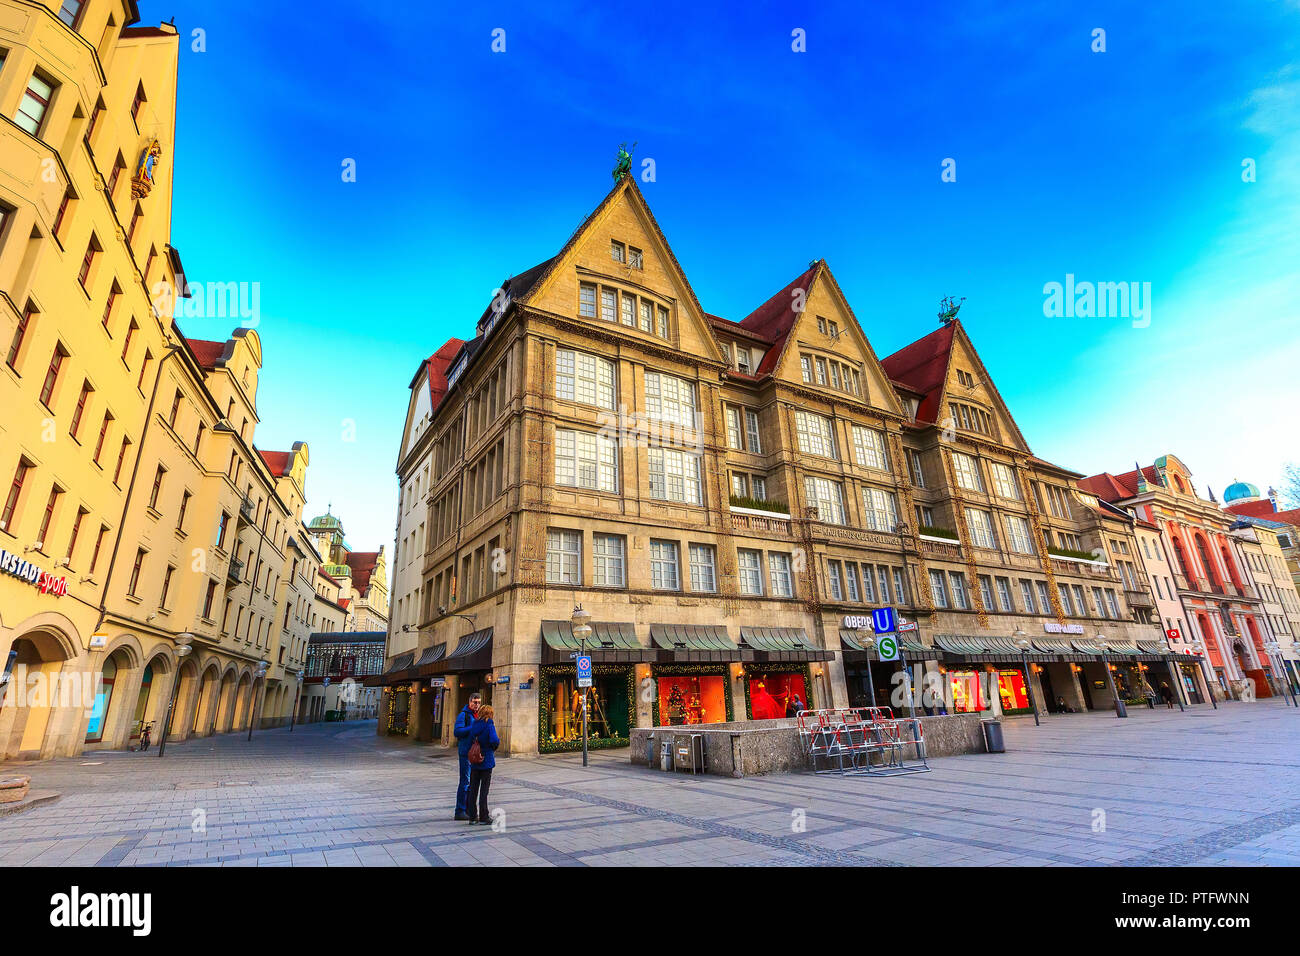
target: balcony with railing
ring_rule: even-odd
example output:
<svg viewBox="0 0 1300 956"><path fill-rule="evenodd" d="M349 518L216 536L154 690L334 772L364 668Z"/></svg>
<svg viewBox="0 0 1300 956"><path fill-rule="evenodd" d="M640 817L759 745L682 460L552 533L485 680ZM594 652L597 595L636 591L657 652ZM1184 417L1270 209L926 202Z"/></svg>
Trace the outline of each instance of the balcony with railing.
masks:
<svg viewBox="0 0 1300 956"><path fill-rule="evenodd" d="M239 516L240 520L247 521L251 523L254 519L254 503L250 497L244 496L241 501L239 507Z"/></svg>
<svg viewBox="0 0 1300 956"><path fill-rule="evenodd" d="M227 569L227 578L233 583L238 583L242 582L242 576L245 565L244 561L232 557L229 562Z"/></svg>
<svg viewBox="0 0 1300 956"><path fill-rule="evenodd" d="M1125 588L1124 594L1126 601L1131 608L1154 608L1154 601L1148 591L1140 590L1132 590Z"/></svg>
<svg viewBox="0 0 1300 956"><path fill-rule="evenodd" d="M778 534L788 536L791 532L791 522L789 518L776 515L743 513L733 509L731 513L731 526L733 531L749 533Z"/></svg>

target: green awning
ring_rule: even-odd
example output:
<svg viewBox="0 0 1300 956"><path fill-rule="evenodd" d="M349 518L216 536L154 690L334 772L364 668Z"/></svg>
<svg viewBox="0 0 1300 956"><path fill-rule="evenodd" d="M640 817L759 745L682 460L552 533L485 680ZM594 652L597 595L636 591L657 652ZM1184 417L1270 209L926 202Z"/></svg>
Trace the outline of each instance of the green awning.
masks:
<svg viewBox="0 0 1300 956"><path fill-rule="evenodd" d="M917 638L910 636L904 636L899 641L900 648L909 660L936 660L940 657L936 648L921 643ZM862 646L855 630L840 628L839 634L844 650L855 653L869 654L871 660L878 660L878 655L874 647L868 652Z"/></svg>
<svg viewBox="0 0 1300 956"><path fill-rule="evenodd" d="M1171 652L1169 648L1163 641L1153 640L1138 640L1137 644L1140 649L1147 654L1162 656L1168 656Z"/></svg>
<svg viewBox="0 0 1300 956"><path fill-rule="evenodd" d="M989 648L984 639L978 637L955 635L935 635L935 643L945 651L962 656L986 656L989 652Z"/></svg>
<svg viewBox="0 0 1300 956"><path fill-rule="evenodd" d="M725 626L652 624L650 630L650 635L653 642L665 651L671 652L673 660L692 661L739 661L748 658L752 651L742 651L728 636Z"/></svg>
<svg viewBox="0 0 1300 956"><path fill-rule="evenodd" d="M626 622L591 622L592 634L586 643L586 651L596 662L633 662L658 660L658 653L655 649L644 647L637 638L634 624ZM580 643L572 636L572 623L568 621L552 621L542 621L541 630L543 641L543 663L569 663L573 655L580 650Z"/></svg>
<svg viewBox="0 0 1300 956"><path fill-rule="evenodd" d="M819 660L832 660L834 656L832 652L822 650L813 645L802 628L773 627L742 627L740 631L741 643L764 655L766 660L808 661Z"/></svg>

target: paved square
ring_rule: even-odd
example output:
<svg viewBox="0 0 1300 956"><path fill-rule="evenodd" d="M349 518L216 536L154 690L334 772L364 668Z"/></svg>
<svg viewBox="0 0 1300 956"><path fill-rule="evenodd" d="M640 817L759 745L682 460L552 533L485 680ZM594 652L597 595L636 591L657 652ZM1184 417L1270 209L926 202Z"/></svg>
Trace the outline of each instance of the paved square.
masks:
<svg viewBox="0 0 1300 956"><path fill-rule="evenodd" d="M36 788L62 791L62 799L0 820L0 865L412 866L817 865L1300 865L1300 712L1276 700L1169 711L1134 710L1127 721L1108 713L1048 717L1040 728L1024 717L1005 724L1009 753L935 759L933 773L891 778L782 775L742 779L667 774L630 766L627 751L597 751L584 771L577 756L502 759L494 775L490 804L505 813L501 830L452 822L456 768L455 754L374 735L374 722L310 725L259 733L251 743L234 734L168 747L167 754L100 753L22 766Z"/></svg>

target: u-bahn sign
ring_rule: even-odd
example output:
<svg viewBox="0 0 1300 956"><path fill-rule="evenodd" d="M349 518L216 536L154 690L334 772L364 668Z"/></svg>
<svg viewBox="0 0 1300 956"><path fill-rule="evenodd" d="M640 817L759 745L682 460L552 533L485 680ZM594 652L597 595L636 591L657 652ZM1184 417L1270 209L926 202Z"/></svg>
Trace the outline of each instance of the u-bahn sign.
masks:
<svg viewBox="0 0 1300 956"><path fill-rule="evenodd" d="M55 596L64 596L67 591L67 581L65 577L57 577L45 571L18 555L6 550L0 550L0 571L27 582L34 586L43 594L51 594Z"/></svg>

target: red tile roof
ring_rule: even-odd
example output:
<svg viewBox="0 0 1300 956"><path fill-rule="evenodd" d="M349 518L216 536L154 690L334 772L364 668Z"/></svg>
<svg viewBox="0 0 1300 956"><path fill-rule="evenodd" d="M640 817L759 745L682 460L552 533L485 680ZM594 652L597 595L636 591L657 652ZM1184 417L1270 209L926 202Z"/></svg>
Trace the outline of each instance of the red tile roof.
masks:
<svg viewBox="0 0 1300 956"><path fill-rule="evenodd" d="M814 273L819 265L819 260L738 323L742 329L755 333L771 342L772 346L765 354L762 362L754 375L760 377L772 372L783 351L787 337L798 315L794 309L794 290L799 289L806 295L810 287Z"/></svg>
<svg viewBox="0 0 1300 956"><path fill-rule="evenodd" d="M341 582L340 582L332 576L320 569L318 569L318 575L336 586L341 587Z"/></svg>
<svg viewBox="0 0 1300 956"><path fill-rule="evenodd" d="M916 416L918 421L936 423L940 396L947 377L956 322L941 327L883 359L881 363L889 378L922 396Z"/></svg>
<svg viewBox="0 0 1300 956"><path fill-rule="evenodd" d="M465 341L452 337L428 359L428 377L431 401L433 411L437 410L448 389L446 377L446 373L457 354L464 345Z"/></svg>
<svg viewBox="0 0 1300 956"><path fill-rule="evenodd" d="M1081 479L1078 483L1083 490L1095 495L1101 499L1111 502L1132 497L1137 494L1138 472L1133 470L1117 476L1109 473L1102 473ZM1161 486L1158 470L1153 466L1142 467L1142 473L1150 485Z"/></svg>
<svg viewBox="0 0 1300 956"><path fill-rule="evenodd" d="M199 365L206 370L214 369L222 360L226 347L226 343L207 340L191 339L187 338L186 341L197 360Z"/></svg>
<svg viewBox="0 0 1300 956"><path fill-rule="evenodd" d="M359 594L365 595L368 588L371 575L375 568L380 552L349 552L344 561L352 570L353 585Z"/></svg>
<svg viewBox="0 0 1300 956"><path fill-rule="evenodd" d="M1241 502L1227 506L1225 510L1231 513L1243 516L1258 518L1300 526L1300 509L1277 510L1270 499L1262 499L1254 502Z"/></svg>
<svg viewBox="0 0 1300 956"><path fill-rule="evenodd" d="M271 472L273 476L284 476L289 474L293 453L280 451L264 451L259 449L258 453Z"/></svg>

